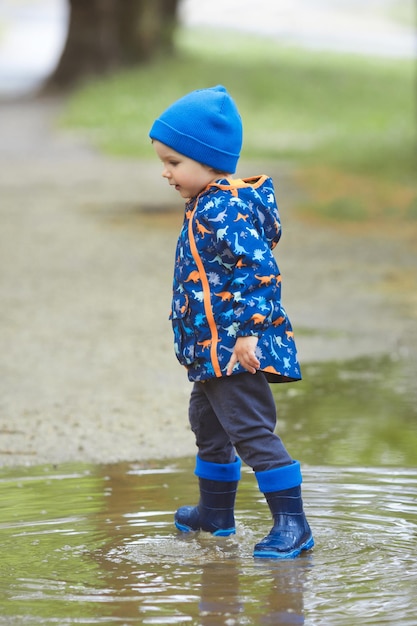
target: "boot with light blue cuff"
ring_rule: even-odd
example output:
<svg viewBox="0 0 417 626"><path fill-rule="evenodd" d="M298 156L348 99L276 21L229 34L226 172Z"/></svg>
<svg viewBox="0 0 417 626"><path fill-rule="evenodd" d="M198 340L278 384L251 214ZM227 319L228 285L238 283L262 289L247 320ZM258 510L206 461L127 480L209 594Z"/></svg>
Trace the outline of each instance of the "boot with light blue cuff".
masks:
<svg viewBox="0 0 417 626"><path fill-rule="evenodd" d="M287 559L296 557L303 551L311 549L314 545L314 541L311 530L304 514L301 493L301 486L302 479L299 461L294 460L292 464L274 469L255 473L260 490L265 496L275 523L270 532L262 541L255 545L253 556L263 558Z"/></svg>
<svg viewBox="0 0 417 626"><path fill-rule="evenodd" d="M198 455L196 461L195 475L199 478L200 496L199 504L195 506L182 506L176 511L174 519L176 528L182 532L189 532L202 530L211 533L216 536L228 536L235 533L234 506L238 483L240 476L241 460L237 457L233 463L221 464L204 461Z"/></svg>

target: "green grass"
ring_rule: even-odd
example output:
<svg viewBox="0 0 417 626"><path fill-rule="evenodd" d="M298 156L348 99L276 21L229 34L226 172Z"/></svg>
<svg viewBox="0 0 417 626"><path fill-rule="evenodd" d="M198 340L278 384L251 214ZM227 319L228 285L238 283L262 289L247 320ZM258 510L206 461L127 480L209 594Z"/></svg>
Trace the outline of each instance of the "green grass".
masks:
<svg viewBox="0 0 417 626"><path fill-rule="evenodd" d="M394 2L387 6L386 16L399 24L411 27L415 27L415 4L414 0L402 0L402 2Z"/></svg>
<svg viewBox="0 0 417 626"><path fill-rule="evenodd" d="M352 55L321 53L280 46L274 41L251 36L202 30L178 31L177 55L169 59L160 59L150 65L117 74L109 78L88 83L71 96L63 122L70 127L83 129L98 147L111 154L155 159L148 135L153 120L176 99L191 90L220 83L226 86L237 102L244 122L244 145L241 158L285 160L307 169L317 165L398 185L408 185L414 188L417 169L416 151L414 62L410 60L391 60ZM416 191L405 208L413 216L417 195ZM345 213L349 213L349 203L342 194L337 200ZM363 217L362 201L357 201L354 215Z"/></svg>

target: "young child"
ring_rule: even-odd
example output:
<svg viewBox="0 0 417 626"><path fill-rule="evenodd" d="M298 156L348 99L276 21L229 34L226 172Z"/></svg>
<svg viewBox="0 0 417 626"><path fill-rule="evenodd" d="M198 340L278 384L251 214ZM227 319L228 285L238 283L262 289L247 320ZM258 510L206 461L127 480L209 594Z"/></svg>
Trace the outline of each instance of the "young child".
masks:
<svg viewBox="0 0 417 626"><path fill-rule="evenodd" d="M264 175L242 180L229 177L236 171L242 143L242 123L237 107L225 87L219 86L193 91L172 104L153 124L149 134L163 166L162 176L186 199L184 220L176 251L171 318L177 359L188 369L188 377L193 383L189 407L189 418L198 449L195 473L199 479L200 497L198 506L183 506L175 513L175 525L182 532L203 530L218 536L227 536L235 532L234 505L240 473L241 459L254 470L259 487L266 497L274 522L272 530L254 549L254 557L292 558L313 547L314 540L303 511L300 486L302 480L299 462L293 460L276 433L276 409L269 382L291 382L301 378L291 324L281 302L281 277L272 251L282 235L272 180Z"/></svg>

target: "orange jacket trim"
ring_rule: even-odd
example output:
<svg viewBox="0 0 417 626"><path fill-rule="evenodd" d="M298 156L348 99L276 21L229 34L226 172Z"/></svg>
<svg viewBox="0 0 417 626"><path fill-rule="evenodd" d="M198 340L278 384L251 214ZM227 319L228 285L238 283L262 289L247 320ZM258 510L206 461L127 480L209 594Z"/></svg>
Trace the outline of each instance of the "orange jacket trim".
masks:
<svg viewBox="0 0 417 626"><path fill-rule="evenodd" d="M219 340L217 327L214 318L213 312L211 307L210 288L205 269L197 249L193 229L193 219L197 208L198 198L197 199L189 219L188 228L189 239L191 252L198 269L203 289L203 297L204 307L211 335L210 355L213 368L216 377L221 377L222 374L217 354L217 345Z"/></svg>

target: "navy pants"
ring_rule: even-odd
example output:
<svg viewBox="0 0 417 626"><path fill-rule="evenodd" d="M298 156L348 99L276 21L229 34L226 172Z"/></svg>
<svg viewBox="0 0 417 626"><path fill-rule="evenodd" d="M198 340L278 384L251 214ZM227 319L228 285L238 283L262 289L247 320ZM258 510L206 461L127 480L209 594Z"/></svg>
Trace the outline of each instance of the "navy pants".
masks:
<svg viewBox="0 0 417 626"><path fill-rule="evenodd" d="M265 375L259 371L255 374L245 373L224 377L194 383L191 395L189 409L189 417L191 428L195 436L200 458L205 461L224 464L233 462L237 453L242 460L256 472L268 470L289 464L293 461L281 440L274 432L276 425L276 409L272 393Z"/></svg>

